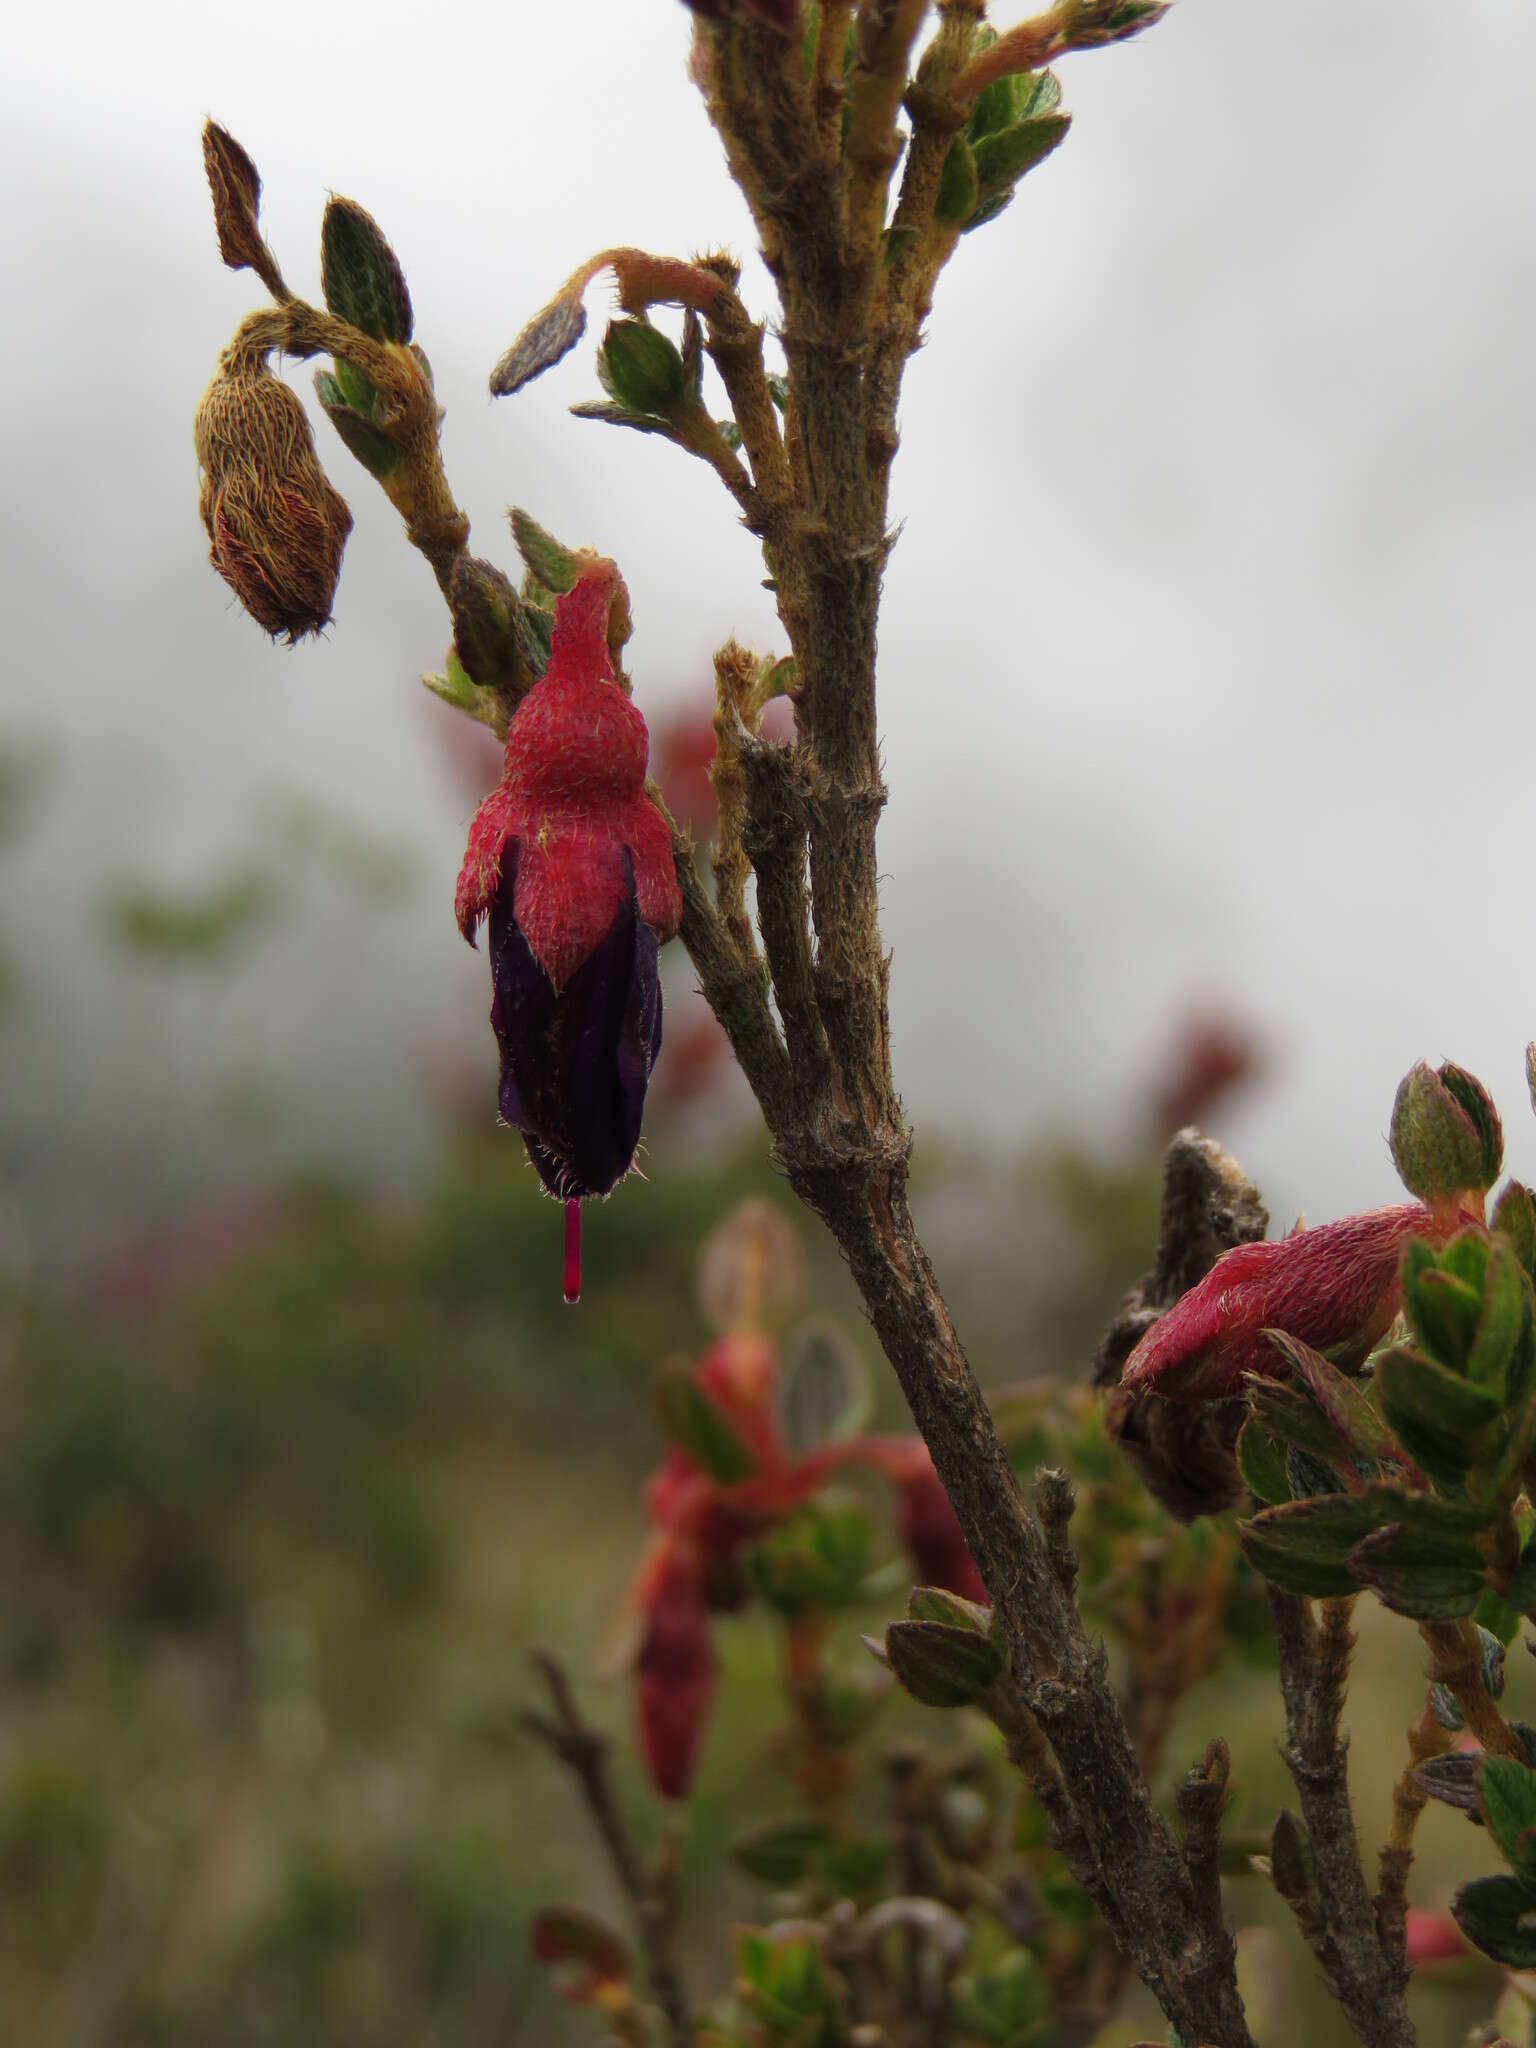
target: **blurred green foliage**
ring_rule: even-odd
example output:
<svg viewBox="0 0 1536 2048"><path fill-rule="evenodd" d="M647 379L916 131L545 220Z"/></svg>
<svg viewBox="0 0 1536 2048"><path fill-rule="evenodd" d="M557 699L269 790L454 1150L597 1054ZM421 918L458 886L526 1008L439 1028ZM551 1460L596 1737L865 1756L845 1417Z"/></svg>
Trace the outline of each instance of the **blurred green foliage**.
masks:
<svg viewBox="0 0 1536 2048"><path fill-rule="evenodd" d="M590 2041L591 2015L564 2008L527 1952L532 1912L562 1895L623 1919L574 1790L518 1725L534 1643L567 1655L597 1718L614 1730L618 1796L643 1840L658 1822L634 1759L627 1699L593 1693L589 1680L645 1535L638 1490L663 1441L651 1406L657 1366L705 1341L692 1290L696 1250L726 1209L749 1193L785 1200L755 1133L708 1165L668 1157L591 1217L583 1304L561 1304L559 1217L503 1132L457 1144L433 1186L409 1205L315 1182L251 1209L237 1230L193 1218L187 1241L160 1238L118 1265L94 1298L13 1289L0 1314L0 2039L60 2048L450 2048ZM918 1203L955 1221L955 1311L983 1374L998 1382L1047 1366L1076 1371L1155 1235L1155 1175L1053 1162L986 1196L990 1237L971 1229L976 1162L930 1153ZM719 1709L688 1815L682 1886L686 1967L705 1996L725 1989L730 1925L762 1916L763 1887L731 1858L742 1832L794 1813L775 1742L784 1717L776 1629L766 1613L722 1626ZM1230 1831L1267 1829L1286 1794L1272 1676L1231 1660L1190 1698L1166 1750L1174 1771L1219 1727L1239 1756ZM1369 1643L1353 1712L1379 1718L1394 1758L1419 1685L1410 1632ZM900 1403L861 1326L848 1278L822 1234L804 1224L811 1310L839 1319L871 1361L881 1419L900 1425ZM1435 1811L1424 1826L1426 1887L1473 1874L1462 1817ZM1427 2038L1451 2039L1491 2003L1486 1983L1430 1997ZM852 1688L869 1674L858 1636L901 1605L889 1592L828 1646ZM1300 1964L1289 1993L1317 2048L1341 2038ZM971 1996L990 2013L1025 2009L1031 1988L979 1976ZM889 1723L943 1742L945 1725L903 1701ZM1084 1488L1112 1486L1089 1431L1081 1447ZM1239 1917L1278 1920L1265 1886L1238 1893ZM1189 1535L1165 1569L1199 1571L1207 1538ZM1133 2003L1117 2042L1148 2031ZM1366 1786L1362 1827L1380 1825Z"/></svg>

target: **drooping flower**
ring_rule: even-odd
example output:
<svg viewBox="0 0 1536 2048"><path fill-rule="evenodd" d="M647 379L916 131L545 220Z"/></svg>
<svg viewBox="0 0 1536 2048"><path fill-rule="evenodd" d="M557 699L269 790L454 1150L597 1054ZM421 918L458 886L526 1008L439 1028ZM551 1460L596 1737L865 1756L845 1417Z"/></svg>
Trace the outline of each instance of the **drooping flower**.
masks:
<svg viewBox="0 0 1536 2048"><path fill-rule="evenodd" d="M272 636L285 635L291 645L306 634L318 634L329 622L352 515L320 466L306 414L294 393L260 361L223 365L201 399L194 422L194 440L201 471L200 512L209 540L211 562L251 617Z"/></svg>
<svg viewBox="0 0 1536 2048"><path fill-rule="evenodd" d="M644 720L615 680L606 636L610 604L624 592L612 571L587 576L556 604L550 659L545 674L521 702L509 729L502 782L475 814L456 894L456 915L470 943L481 916L488 916L493 992L491 1018L501 1055L499 1102L502 1117L521 1131L531 1159L548 1191L569 1202L605 1194L630 1170L638 1142L647 1083L662 1040L658 947L679 929L681 901L667 826L644 790L649 743Z"/></svg>
<svg viewBox="0 0 1536 2048"><path fill-rule="evenodd" d="M1285 1239L1234 1246L1146 1332L1125 1363L1121 1384L1128 1390L1150 1390L1175 1399L1205 1400L1236 1392L1247 1372L1280 1377L1288 1368L1264 1334L1275 1328L1303 1341L1346 1370L1359 1366L1388 1328L1398 1308L1401 1255L1407 1242L1417 1236L1441 1247L1466 1218L1414 1203L1381 1208L1294 1233Z"/></svg>

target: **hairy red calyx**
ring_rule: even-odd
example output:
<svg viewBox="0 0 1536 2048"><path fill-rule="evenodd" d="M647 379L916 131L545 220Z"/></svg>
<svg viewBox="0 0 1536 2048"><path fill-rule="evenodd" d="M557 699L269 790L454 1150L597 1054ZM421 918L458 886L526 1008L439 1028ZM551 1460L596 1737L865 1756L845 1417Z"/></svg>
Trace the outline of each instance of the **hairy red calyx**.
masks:
<svg viewBox="0 0 1536 2048"><path fill-rule="evenodd" d="M1440 1249L1472 1217L1449 1209L1407 1204L1381 1208L1294 1233L1283 1240L1237 1246L1222 1255L1203 1278L1148 1330L1128 1359L1121 1378L1126 1389L1155 1391L1176 1400L1206 1400L1236 1392L1247 1373L1282 1378L1289 1368L1264 1334L1275 1328L1303 1341L1345 1370L1360 1366L1398 1313L1401 1255L1410 1238L1424 1238Z"/></svg>

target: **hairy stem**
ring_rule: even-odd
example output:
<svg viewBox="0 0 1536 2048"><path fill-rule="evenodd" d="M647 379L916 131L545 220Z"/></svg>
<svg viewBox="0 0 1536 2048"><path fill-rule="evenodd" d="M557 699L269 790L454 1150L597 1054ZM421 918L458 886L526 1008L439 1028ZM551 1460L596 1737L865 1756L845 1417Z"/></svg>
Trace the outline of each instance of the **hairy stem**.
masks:
<svg viewBox="0 0 1536 2048"><path fill-rule="evenodd" d="M1295 1782L1311 1846L1322 1919L1303 1928L1333 1992L1365 2048L1412 2048L1416 2038L1406 2005L1407 1968L1383 1941L1362 1866L1348 1790L1347 1745L1339 1727L1353 1645L1349 1599L1324 1601L1316 1617L1305 1599L1268 1587L1278 1647L1287 1729L1285 1760Z"/></svg>

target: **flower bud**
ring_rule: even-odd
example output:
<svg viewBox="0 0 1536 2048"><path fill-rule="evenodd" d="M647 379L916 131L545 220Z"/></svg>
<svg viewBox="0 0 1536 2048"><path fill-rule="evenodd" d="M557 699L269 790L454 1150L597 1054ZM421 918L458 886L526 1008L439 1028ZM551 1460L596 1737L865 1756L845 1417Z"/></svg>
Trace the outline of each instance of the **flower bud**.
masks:
<svg viewBox="0 0 1536 2048"><path fill-rule="evenodd" d="M1401 1258L1408 1241L1422 1237L1438 1248L1452 1235L1461 1217L1411 1204L1374 1210L1301 1231L1281 1240L1238 1245L1225 1253L1143 1336L1126 1362L1121 1381L1126 1389L1155 1391L1176 1399L1210 1399L1238 1391L1247 1372L1280 1378L1290 1369L1265 1332L1277 1329L1323 1353L1344 1370L1359 1367L1390 1325L1399 1303Z"/></svg>
<svg viewBox="0 0 1536 2048"><path fill-rule="evenodd" d="M1504 1144L1499 1116L1482 1085L1464 1070L1447 1062L1435 1070L1421 1060L1403 1080L1395 1099L1391 1131L1393 1161L1407 1189L1430 1204L1451 1200L1466 1190L1485 1191L1498 1176Z"/></svg>
<svg viewBox="0 0 1536 2048"><path fill-rule="evenodd" d="M194 421L195 444L201 470L200 513L210 541L210 560L249 614L274 638L285 633L290 644L328 625L352 516L320 467L305 411L294 394L259 361L223 367L205 392Z"/></svg>
<svg viewBox="0 0 1536 2048"><path fill-rule="evenodd" d="M645 1625L637 1666L636 1706L640 1747L652 1782L663 1798L681 1799L691 1787L714 1692L715 1662L699 1561L682 1548L664 1543L655 1552L639 1595Z"/></svg>

